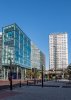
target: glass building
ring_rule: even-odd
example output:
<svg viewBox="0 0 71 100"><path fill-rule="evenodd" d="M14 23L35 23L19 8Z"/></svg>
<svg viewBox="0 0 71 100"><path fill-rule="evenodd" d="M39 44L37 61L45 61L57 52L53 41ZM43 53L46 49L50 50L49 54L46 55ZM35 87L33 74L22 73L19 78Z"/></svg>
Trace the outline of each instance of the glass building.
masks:
<svg viewBox="0 0 71 100"><path fill-rule="evenodd" d="M45 66L46 66L45 63L45 56L43 52L41 50L40 53L40 66L44 65L43 66L44 71L46 69ZM41 69L41 68L40 67L40 69Z"/></svg>
<svg viewBox="0 0 71 100"><path fill-rule="evenodd" d="M36 69L40 70L40 51L36 45L31 41L31 67L34 68L38 68Z"/></svg>
<svg viewBox="0 0 71 100"><path fill-rule="evenodd" d="M8 76L8 70L10 63L10 59L11 59L13 70L13 72L15 72L19 71L19 68L26 69L26 68L29 69L31 68L31 41L26 35L18 26L17 24L11 24L13 25L9 25L2 28L2 41L3 39L2 48L2 66L3 66L5 70L4 77L7 78Z"/></svg>
<svg viewBox="0 0 71 100"><path fill-rule="evenodd" d="M3 73L2 64L2 32L0 32L0 79L4 78L3 77Z"/></svg>
<svg viewBox="0 0 71 100"><path fill-rule="evenodd" d="M0 32L0 69L2 66L2 34Z"/></svg>
<svg viewBox="0 0 71 100"><path fill-rule="evenodd" d="M42 66L43 64L44 66L44 70L45 68L45 56L35 44L31 41L31 68L37 68L37 70L41 70Z"/></svg>

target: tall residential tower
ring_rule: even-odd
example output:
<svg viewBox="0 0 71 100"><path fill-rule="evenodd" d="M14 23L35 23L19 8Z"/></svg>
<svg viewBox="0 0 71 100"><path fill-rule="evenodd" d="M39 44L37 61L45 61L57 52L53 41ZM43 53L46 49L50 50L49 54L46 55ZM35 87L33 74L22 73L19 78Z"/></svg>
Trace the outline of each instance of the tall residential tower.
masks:
<svg viewBox="0 0 71 100"><path fill-rule="evenodd" d="M56 33L58 34L54 33L50 34L49 37L49 65L50 69L56 69L54 68L59 69L63 69L67 68L68 64L68 37L66 32L64 33Z"/></svg>

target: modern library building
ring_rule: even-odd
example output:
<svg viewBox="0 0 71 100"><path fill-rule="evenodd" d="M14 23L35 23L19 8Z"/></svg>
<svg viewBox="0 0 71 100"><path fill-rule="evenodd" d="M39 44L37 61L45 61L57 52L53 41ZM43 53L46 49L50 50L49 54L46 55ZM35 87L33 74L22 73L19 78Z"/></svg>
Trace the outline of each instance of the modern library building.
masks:
<svg viewBox="0 0 71 100"><path fill-rule="evenodd" d="M2 35L1 39L2 43L0 45L2 49L1 50L2 53L0 54L2 54L1 59L1 63L0 65L2 66L0 66L2 70L0 70L1 71L0 78L4 79L8 79L10 72L11 70L12 72L12 77L15 79L19 79L21 74L21 78L24 79L26 76L26 71L27 69L31 69L32 68L31 64L32 66L31 57L32 52L31 47L32 47L31 45L31 41L29 37L22 31L16 23L9 25L2 28ZM43 62L43 65L45 65L45 61L41 61ZM44 60L43 57L42 59ZM39 66L38 64L37 67ZM33 67L34 69L34 66Z"/></svg>

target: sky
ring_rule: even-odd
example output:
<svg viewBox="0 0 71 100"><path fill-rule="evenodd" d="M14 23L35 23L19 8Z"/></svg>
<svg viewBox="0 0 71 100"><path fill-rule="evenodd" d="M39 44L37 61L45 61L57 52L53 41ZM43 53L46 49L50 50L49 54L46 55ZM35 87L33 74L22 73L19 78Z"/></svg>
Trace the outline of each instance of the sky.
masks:
<svg viewBox="0 0 71 100"><path fill-rule="evenodd" d="M55 32L67 32L68 34L68 46L69 50L68 48L69 54L68 53L69 57L69 64L71 61L71 34L70 36L71 32L71 0L0 0L0 31L2 31L2 27L13 23L17 23L19 26L27 35L37 46L45 55L46 61L46 67L48 70L49 66L49 60L48 43L48 37L50 33Z"/></svg>

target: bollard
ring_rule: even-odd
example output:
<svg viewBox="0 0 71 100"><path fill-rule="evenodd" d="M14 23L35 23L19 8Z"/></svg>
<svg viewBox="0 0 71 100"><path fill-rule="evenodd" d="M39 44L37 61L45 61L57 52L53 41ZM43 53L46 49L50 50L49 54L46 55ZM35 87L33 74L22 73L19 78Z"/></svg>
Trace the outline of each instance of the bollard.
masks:
<svg viewBox="0 0 71 100"><path fill-rule="evenodd" d="M21 79L20 82L19 87L21 87Z"/></svg>
<svg viewBox="0 0 71 100"><path fill-rule="evenodd" d="M34 81L34 85L36 85L36 78Z"/></svg>
<svg viewBox="0 0 71 100"><path fill-rule="evenodd" d="M36 80L37 85L38 84L38 80Z"/></svg>
<svg viewBox="0 0 71 100"><path fill-rule="evenodd" d="M10 75L9 79L10 85L10 90L12 90L12 77Z"/></svg>
<svg viewBox="0 0 71 100"><path fill-rule="evenodd" d="M27 87L28 85L28 79L27 81Z"/></svg>

